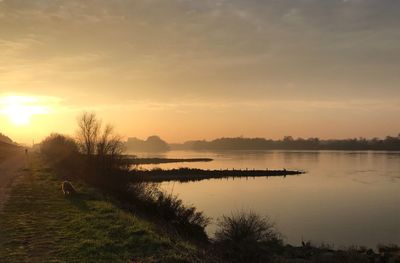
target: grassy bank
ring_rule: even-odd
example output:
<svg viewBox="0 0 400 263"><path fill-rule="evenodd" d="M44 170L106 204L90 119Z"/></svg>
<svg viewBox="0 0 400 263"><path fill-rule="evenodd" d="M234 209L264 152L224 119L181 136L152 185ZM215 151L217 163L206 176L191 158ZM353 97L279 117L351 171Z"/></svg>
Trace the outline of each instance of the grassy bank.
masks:
<svg viewBox="0 0 400 263"><path fill-rule="evenodd" d="M20 152L22 152L23 149L20 147L16 145L0 141L0 162L1 162L10 157Z"/></svg>
<svg viewBox="0 0 400 263"><path fill-rule="evenodd" d="M154 262L158 260L165 262L191 262L196 260L190 255L195 254L195 248L182 240L173 240L157 231L154 225L130 213L126 213L118 208L110 198L81 183L76 185L79 195L72 198L65 198L60 189L60 180L53 171L45 167L43 162L36 156L30 163L30 168L25 170L12 189L9 199L0 215L0 258L3 263L22 262Z"/></svg>

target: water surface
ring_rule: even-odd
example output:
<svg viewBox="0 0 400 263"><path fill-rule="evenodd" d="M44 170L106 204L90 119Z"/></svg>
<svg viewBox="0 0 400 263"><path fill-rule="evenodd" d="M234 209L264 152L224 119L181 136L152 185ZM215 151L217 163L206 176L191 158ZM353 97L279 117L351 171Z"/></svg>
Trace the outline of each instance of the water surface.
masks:
<svg viewBox="0 0 400 263"><path fill-rule="evenodd" d="M154 165L149 167L171 168L182 167L192 167L210 169L266 169L298 169L308 171L305 175L283 177L228 179L214 179L197 182L181 183L175 182L163 183L162 187L168 191L178 195L187 203L192 204L215 220L206 230L210 235L214 234L216 218L240 210L252 210L260 214L269 216L273 220L288 242L292 244L300 244L301 240L311 240L316 243L323 243L333 244L337 247L353 245L362 245L373 247L380 243L400 243L400 152L356 152L334 151L240 151L216 153L201 152L172 151L165 154L146 156L175 158L210 157L215 161L204 163L183 163Z"/></svg>

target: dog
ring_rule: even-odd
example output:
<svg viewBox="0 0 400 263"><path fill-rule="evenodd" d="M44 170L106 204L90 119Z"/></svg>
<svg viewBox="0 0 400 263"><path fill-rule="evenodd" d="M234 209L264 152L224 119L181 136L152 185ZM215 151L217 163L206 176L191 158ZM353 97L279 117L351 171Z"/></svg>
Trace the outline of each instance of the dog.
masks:
<svg viewBox="0 0 400 263"><path fill-rule="evenodd" d="M76 194L76 191L71 182L67 181L63 181L61 187L64 195L72 195Z"/></svg>

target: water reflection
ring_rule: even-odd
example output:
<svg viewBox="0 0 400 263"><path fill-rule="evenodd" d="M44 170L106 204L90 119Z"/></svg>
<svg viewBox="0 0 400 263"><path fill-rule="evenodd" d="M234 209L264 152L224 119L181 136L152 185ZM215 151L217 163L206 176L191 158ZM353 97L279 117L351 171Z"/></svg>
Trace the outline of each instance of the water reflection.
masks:
<svg viewBox="0 0 400 263"><path fill-rule="evenodd" d="M263 169L298 169L308 171L307 175L270 178L211 180L189 183L166 183L161 186L166 189L174 192L187 202L193 204L208 215L214 218L242 209L251 209L261 214L268 215L276 222L278 227L290 243L299 244L302 239L320 242L333 243L337 246L356 244L373 247L380 243L400 243L400 152L356 152L322 151L313 152L305 151L241 151L216 153L200 152L169 152L160 157L176 158L213 157L213 162L205 163L163 164L156 167L167 168L186 167L210 169L244 169L248 168ZM214 231L216 226L212 224L207 229L211 235Z"/></svg>

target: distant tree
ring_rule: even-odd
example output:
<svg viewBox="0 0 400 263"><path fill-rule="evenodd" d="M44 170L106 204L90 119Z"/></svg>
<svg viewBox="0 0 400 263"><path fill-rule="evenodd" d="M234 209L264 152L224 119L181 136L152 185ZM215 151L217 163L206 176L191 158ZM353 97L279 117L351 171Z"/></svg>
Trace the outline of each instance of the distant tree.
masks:
<svg viewBox="0 0 400 263"><path fill-rule="evenodd" d="M290 142L294 141L293 137L291 136L284 136L283 141L286 142Z"/></svg>
<svg viewBox="0 0 400 263"><path fill-rule="evenodd" d="M167 143L158 136L156 136L155 135L147 138L146 143L150 150L155 151L165 151L169 150L169 147Z"/></svg>
<svg viewBox="0 0 400 263"><path fill-rule="evenodd" d="M147 140L143 140L136 138L128 138L127 142L126 143L127 148L131 151L135 151L142 152L140 151L147 152L161 152L168 151L170 148L168 144L158 136L154 135L147 138Z"/></svg>
<svg viewBox="0 0 400 263"><path fill-rule="evenodd" d="M260 138L244 138L240 137L236 138L220 138L209 141L189 141L180 145L174 145L174 148L186 149L199 150L272 150L276 149L295 150L377 150L400 151L400 135L394 136L388 136L384 139L375 138L371 139L362 138L342 139L321 140L317 138L307 138L309 139L299 138L295 139L291 136L286 136L280 140L275 140Z"/></svg>

